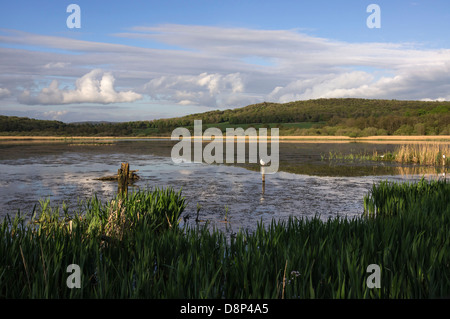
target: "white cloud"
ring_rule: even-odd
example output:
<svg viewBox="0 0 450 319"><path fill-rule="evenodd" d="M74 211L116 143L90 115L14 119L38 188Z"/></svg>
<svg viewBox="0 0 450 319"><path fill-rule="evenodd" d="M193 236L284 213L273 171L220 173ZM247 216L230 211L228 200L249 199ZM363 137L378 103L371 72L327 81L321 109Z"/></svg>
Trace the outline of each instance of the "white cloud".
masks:
<svg viewBox="0 0 450 319"><path fill-rule="evenodd" d="M441 101L446 100L450 100L450 83L450 74L448 71L450 62L444 62L418 65L408 68L402 68L398 70L392 75L385 75L377 77L372 73L360 71L341 73L337 73L315 76L310 79L293 81L284 86L278 86L271 93L266 96L268 100L280 102L286 102L295 100L299 100L323 98L347 98L352 97L361 98L396 99L437 100Z"/></svg>
<svg viewBox="0 0 450 319"><path fill-rule="evenodd" d="M46 69L52 69L65 68L70 65L70 63L62 62L52 62L45 64L43 67Z"/></svg>
<svg viewBox="0 0 450 319"><path fill-rule="evenodd" d="M61 90L57 81L53 80L47 88L43 88L37 95L33 95L29 90L25 90L19 97L19 103L34 105L33 104L53 105L58 104L89 103L98 103L103 104L127 102L132 102L141 99L142 95L131 91L121 92L116 92L114 88L114 78L112 74L108 72L104 72L100 69L95 69L76 80L75 86L74 90L65 89Z"/></svg>
<svg viewBox="0 0 450 319"><path fill-rule="evenodd" d="M9 96L10 96L11 93L9 89L5 88L0 88L0 99L5 98Z"/></svg>
<svg viewBox="0 0 450 319"><path fill-rule="evenodd" d="M367 89L369 84L373 80L373 76L365 72L358 71L354 72L339 74L329 74L322 76L318 76L314 78L303 80L297 80L290 83L284 87L277 87L268 95L268 99L280 102L286 102L296 100L301 100L321 98L347 97L351 95L356 95Z"/></svg>
<svg viewBox="0 0 450 319"><path fill-rule="evenodd" d="M352 43L316 37L293 30L268 30L167 24L149 27L135 27L129 32L114 35L123 38L139 38L142 47L119 44L86 41L62 37L48 36L10 30L0 30L0 43L10 44L0 48L0 86L8 82L9 96L17 96L20 103L31 104L102 103L133 102L148 94L152 100L145 106L150 114L159 107L165 117L178 116L183 111L193 111L206 106L215 108L244 106L248 104L265 101L284 102L301 99L332 97L357 97L366 98L450 100L450 49L427 49L419 44L401 43ZM61 80L55 81L43 89L35 87L44 80L49 79L78 78L74 88L64 88ZM131 88L124 92L114 89L113 73L120 82L121 86ZM109 72L97 70L85 74L87 68L107 68ZM50 50L27 50L18 48L36 47L51 48ZM136 103L139 110L135 114L142 114L143 104ZM164 49L155 48L155 42L162 42Z"/></svg>
<svg viewBox="0 0 450 319"><path fill-rule="evenodd" d="M63 116L67 114L69 112L66 110L62 111L48 111L43 113L44 116L48 118L50 118L54 120L58 120L59 119Z"/></svg>
<svg viewBox="0 0 450 319"><path fill-rule="evenodd" d="M208 61L223 60L215 69L221 69L221 75L231 70L247 80L241 96L253 96L255 100L268 100L278 102L284 102L301 99L341 97L382 98L393 99L435 99L449 97L450 69L450 49L425 49L418 44L402 43L350 43L315 37L300 33L295 30L260 30L240 28L228 28L205 26L192 26L168 24L152 27L135 27L131 33L122 33L117 36L154 40L188 49L189 54L195 53L203 58L203 67L210 68ZM247 62L254 57L264 61L272 61L267 65L253 65ZM175 92L179 84L174 82L173 88ZM182 93L193 93L192 89ZM154 94L160 89L155 87ZM200 64L197 69L203 69ZM187 96L182 97L188 101ZM199 62L192 60L194 64Z"/></svg>
<svg viewBox="0 0 450 319"><path fill-rule="evenodd" d="M153 97L167 99L171 100L180 105L195 105L216 106L223 103L217 103L222 95L229 95L238 94L244 91L244 83L239 73L235 73L224 75L216 73L210 74L205 72L198 75L163 76L152 80L145 84L144 90Z"/></svg>

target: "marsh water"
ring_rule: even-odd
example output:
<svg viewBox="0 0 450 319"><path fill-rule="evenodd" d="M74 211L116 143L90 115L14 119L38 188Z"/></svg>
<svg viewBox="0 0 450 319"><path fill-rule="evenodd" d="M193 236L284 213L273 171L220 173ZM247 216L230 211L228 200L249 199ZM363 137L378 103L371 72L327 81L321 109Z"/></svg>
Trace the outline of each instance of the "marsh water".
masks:
<svg viewBox="0 0 450 319"><path fill-rule="evenodd" d="M105 202L117 194L117 182L96 180L100 177L116 174L121 162L129 162L131 170L138 170L139 180L132 185L131 189L162 187L172 187L181 191L187 202L183 223L195 223L197 204L202 205L198 217L214 226L233 233L241 228L253 230L258 222L268 223L273 219L286 219L290 216L305 217L319 216L324 220L330 217L343 216L351 217L360 215L363 210L363 198L375 182L383 180L410 181L420 179L423 175L427 178L443 178L445 172L441 168L422 167L385 162L352 160L328 161L326 155L331 153L356 154L393 151L399 144L379 143L316 142L280 142L280 166L277 174L265 175L264 188L259 166L255 164L234 164L176 163L172 161L171 151L175 141L157 139L116 140L16 141L0 141L0 169L2 176L0 180L0 218L18 213L29 214L40 199L49 198L53 206L66 203L70 209L76 207L79 201L87 200L95 195ZM226 216L228 223L223 223Z"/></svg>

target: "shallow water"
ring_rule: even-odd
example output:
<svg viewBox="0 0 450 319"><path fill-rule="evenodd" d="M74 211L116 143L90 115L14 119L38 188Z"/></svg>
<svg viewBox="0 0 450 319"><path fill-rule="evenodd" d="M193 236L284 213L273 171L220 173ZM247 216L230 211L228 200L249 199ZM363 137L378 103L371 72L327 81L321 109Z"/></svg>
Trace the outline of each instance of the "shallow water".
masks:
<svg viewBox="0 0 450 319"><path fill-rule="evenodd" d="M162 187L172 186L175 190L181 189L187 201L187 207L183 215L187 223L194 224L197 204L201 205L199 217L214 226L234 233L240 228L252 230L260 220L267 224L273 219L286 219L290 216L307 217L318 215L323 219L339 216L359 216L363 209L363 197L375 182L382 180L417 180L424 174L430 178L437 178L441 171L430 168L423 170L411 166L401 167L386 163L354 162L325 162L321 156L330 152L355 153L392 151L395 145L389 144L351 143L280 143L280 169L278 173L266 176L264 188L258 166L245 164L240 166L219 164L210 165L197 163L174 163L169 155L175 142L167 140L119 140L97 144L92 142L0 142L0 169L2 176L0 183L0 218L8 214L14 215L19 209L23 213L30 213L40 198L50 198L52 205L60 205L63 201L70 207L76 207L79 200L86 200L95 194L105 202L117 193L117 183L113 181L97 181L99 177L116 174L121 162L129 162L132 170L137 169L141 178L131 188ZM227 223L223 223L227 207Z"/></svg>

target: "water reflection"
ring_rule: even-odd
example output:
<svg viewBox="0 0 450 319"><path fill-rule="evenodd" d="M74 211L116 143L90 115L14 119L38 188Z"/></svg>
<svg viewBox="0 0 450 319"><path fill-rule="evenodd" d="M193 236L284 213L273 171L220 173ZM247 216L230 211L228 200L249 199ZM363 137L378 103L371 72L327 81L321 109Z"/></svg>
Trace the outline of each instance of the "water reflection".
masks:
<svg viewBox="0 0 450 319"><path fill-rule="evenodd" d="M265 191L265 181L266 169L263 163L261 163L261 168L259 169L261 169L262 185L262 195L261 199L263 200L263 198Z"/></svg>
<svg viewBox="0 0 450 319"><path fill-rule="evenodd" d="M76 207L78 200L85 200L96 194L102 201L111 198L117 192L117 181L110 182L98 181L99 177L116 173L122 162L129 162L132 170L137 169L141 178L130 189L173 186L176 190L181 189L188 202L185 215L196 216L197 204L202 206L198 217L213 226L229 232L242 228L254 228L259 221L270 222L272 218L285 219L290 216L307 217L318 215L324 219L337 216L356 216L362 213L362 199L375 182L382 180L410 180L419 179L424 175L428 178L446 178L447 169L412 165L402 165L388 163L348 162L323 162L320 155L327 152L377 152L392 151L393 144L343 143L280 143L280 170L275 174L264 174L264 166L257 164L233 164L209 165L198 163L172 163L170 153L173 142L168 140L162 141L128 140L102 145L55 143L0 143L0 169L3 175L0 185L0 218L7 213L15 214L19 208L23 212L30 212L39 199L48 197L56 204L66 203L71 207ZM228 223L222 223L226 205ZM195 224L195 219L188 219L184 222Z"/></svg>

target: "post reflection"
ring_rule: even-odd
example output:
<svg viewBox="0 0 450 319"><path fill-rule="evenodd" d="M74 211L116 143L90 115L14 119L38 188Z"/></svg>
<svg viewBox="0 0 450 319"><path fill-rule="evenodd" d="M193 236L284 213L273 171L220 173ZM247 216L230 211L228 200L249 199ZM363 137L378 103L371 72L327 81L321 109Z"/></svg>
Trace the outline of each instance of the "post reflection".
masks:
<svg viewBox="0 0 450 319"><path fill-rule="evenodd" d="M265 200L264 199L265 187L265 170L266 168L262 165L261 166L262 185L262 194L261 201Z"/></svg>

